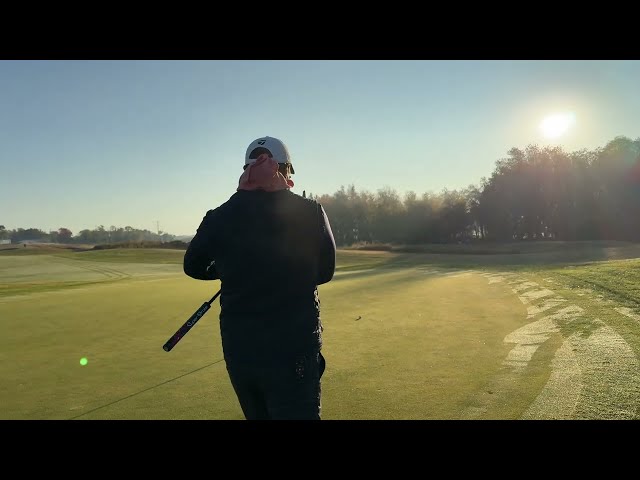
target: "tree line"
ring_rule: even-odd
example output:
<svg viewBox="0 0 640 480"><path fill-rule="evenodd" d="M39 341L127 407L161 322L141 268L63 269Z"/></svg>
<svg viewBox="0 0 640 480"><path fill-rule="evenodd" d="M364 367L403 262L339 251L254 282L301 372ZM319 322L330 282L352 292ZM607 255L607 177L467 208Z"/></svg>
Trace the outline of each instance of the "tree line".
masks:
<svg viewBox="0 0 640 480"><path fill-rule="evenodd" d="M11 243L19 243L27 241L35 241L45 243L90 244L110 244L125 243L158 242L166 243L174 241L176 236L166 233L134 228L130 226L122 227L112 226L108 229L101 225L92 230L88 229L81 230L76 236L67 228L62 227L55 231L46 232L36 228L19 228L12 230L6 229L4 225L0 225L0 240L11 240Z"/></svg>
<svg viewBox="0 0 640 480"><path fill-rule="evenodd" d="M343 186L334 194L308 195L321 203L329 216L336 243L340 246L367 243L416 244L427 243L452 243L478 241L508 242L526 240L609 240L640 241L640 141L618 136L599 149L568 152L559 147L541 147L531 144L524 149L512 148L506 158L497 160L491 177L482 177L479 185L470 185L464 189L420 194L411 191L401 195L389 186L372 193L364 190L357 191L355 185ZM172 235L127 227L121 228L100 226L94 230L83 230L76 235L64 227L48 233L33 228L9 230L0 225L0 240L9 238L15 243L30 239L44 239L52 242L98 244L152 241L170 242L176 238Z"/></svg>
<svg viewBox="0 0 640 480"><path fill-rule="evenodd" d="M409 192L402 195L387 186L374 193L356 190L355 185L343 186L333 195L308 195L321 203L329 216L336 243L340 246L366 243L414 244L483 241L508 242L526 240L607 240L640 241L640 138L635 141L620 135L598 149L567 152L559 147L541 147L531 144L524 149L512 148L507 157L497 161L490 177L483 177L479 185L470 185L466 189L419 194Z"/></svg>

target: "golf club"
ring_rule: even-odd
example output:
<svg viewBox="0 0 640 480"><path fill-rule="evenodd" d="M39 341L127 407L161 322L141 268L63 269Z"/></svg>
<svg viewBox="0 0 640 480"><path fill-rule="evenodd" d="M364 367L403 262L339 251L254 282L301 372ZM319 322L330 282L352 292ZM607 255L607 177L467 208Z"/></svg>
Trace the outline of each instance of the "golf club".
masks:
<svg viewBox="0 0 640 480"><path fill-rule="evenodd" d="M214 300L220 295L221 291L220 289L208 302L203 303L201 307L185 322L167 342L163 345L163 349L167 352L174 348L179 341L197 322L209 309Z"/></svg>

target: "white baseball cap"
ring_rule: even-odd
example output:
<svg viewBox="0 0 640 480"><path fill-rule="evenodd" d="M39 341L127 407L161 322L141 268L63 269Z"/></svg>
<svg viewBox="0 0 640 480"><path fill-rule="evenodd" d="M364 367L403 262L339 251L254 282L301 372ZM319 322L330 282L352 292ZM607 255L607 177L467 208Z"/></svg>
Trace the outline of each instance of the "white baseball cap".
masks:
<svg viewBox="0 0 640 480"><path fill-rule="evenodd" d="M257 139L250 143L246 150L245 159L245 165L253 163L257 160L249 158L251 152L257 148L264 148L269 151L273 159L280 163L287 163L291 165L291 173L295 173L291 161L288 149L282 141L276 138L268 136L265 136Z"/></svg>

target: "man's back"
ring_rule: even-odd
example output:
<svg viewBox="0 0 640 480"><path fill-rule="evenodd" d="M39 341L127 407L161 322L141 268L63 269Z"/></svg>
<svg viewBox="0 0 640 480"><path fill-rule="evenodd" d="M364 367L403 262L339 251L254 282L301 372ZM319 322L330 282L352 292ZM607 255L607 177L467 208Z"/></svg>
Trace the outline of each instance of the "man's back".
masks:
<svg viewBox="0 0 640 480"><path fill-rule="evenodd" d="M308 348L321 343L320 312L316 286L331 280L335 265L335 252L331 247L329 233L325 231L324 213L318 203L285 190L273 192L240 190L219 207L208 212L198 232L198 244L190 246L185 256L185 272L189 275L190 261L202 263L195 251L205 251L208 257L215 259L215 269L222 282L221 305L221 330L227 355L250 348L261 350L284 350Z"/></svg>

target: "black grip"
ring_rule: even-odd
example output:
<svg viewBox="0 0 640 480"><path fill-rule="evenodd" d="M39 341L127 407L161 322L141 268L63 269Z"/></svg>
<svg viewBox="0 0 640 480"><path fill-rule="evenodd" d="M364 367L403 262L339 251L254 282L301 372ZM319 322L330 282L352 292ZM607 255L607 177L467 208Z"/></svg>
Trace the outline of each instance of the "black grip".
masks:
<svg viewBox="0 0 640 480"><path fill-rule="evenodd" d="M167 352L171 350L178 342L197 322L209 309L211 305L206 301L180 328L165 344L162 348Z"/></svg>
<svg viewBox="0 0 640 480"><path fill-rule="evenodd" d="M201 307L189 318L163 346L163 350L169 352L179 341L197 322L210 308L213 301L220 295L221 291L220 289L213 297L212 299L207 302L203 303Z"/></svg>

